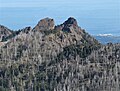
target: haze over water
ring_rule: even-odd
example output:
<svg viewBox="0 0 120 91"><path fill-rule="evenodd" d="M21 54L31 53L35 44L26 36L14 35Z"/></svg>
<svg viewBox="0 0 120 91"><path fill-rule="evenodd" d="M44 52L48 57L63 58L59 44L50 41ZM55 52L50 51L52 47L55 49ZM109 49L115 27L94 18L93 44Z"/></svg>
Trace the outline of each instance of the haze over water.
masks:
<svg viewBox="0 0 120 91"><path fill-rule="evenodd" d="M0 0L0 24L6 26L11 29L16 30L23 28L27 26L31 26L34 27L40 19L47 17L50 17L54 19L57 26L57 24L59 24L63 23L67 18L71 16L77 19L79 26L83 28L88 32L93 35L100 34L107 34L107 33L115 35L120 35L120 0L91 0L71 0L69 1L61 0L22 0Z"/></svg>

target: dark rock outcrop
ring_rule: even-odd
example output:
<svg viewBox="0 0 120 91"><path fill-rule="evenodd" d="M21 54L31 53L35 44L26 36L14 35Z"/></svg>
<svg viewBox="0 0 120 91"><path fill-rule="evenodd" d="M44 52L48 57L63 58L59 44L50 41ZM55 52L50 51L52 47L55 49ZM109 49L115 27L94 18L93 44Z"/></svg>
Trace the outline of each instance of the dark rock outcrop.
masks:
<svg viewBox="0 0 120 91"><path fill-rule="evenodd" d="M55 27L55 30L61 30L67 32L71 32L72 34L75 30L77 32L81 30L77 23L76 19L73 18L73 17L69 17L71 18L67 18L69 19L67 20L62 24Z"/></svg>
<svg viewBox="0 0 120 91"><path fill-rule="evenodd" d="M65 26L70 24L76 26L78 26L76 19L72 17L69 17L68 20L67 20L63 23Z"/></svg>

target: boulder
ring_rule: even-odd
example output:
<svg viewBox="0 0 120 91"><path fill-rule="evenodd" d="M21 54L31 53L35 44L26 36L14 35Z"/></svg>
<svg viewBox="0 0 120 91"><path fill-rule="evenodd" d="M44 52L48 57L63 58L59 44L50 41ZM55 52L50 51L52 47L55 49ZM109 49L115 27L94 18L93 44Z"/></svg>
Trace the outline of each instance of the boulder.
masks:
<svg viewBox="0 0 120 91"><path fill-rule="evenodd" d="M39 30L37 31L44 30L53 30L55 25L54 24L54 20L50 18L43 18L45 19L40 20L36 26L35 26L34 30Z"/></svg>

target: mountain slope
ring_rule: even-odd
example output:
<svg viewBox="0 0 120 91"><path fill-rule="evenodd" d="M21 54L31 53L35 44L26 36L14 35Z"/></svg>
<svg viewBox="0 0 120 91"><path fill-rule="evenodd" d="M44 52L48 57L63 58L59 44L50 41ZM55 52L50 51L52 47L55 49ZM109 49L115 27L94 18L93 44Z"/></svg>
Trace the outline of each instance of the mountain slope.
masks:
<svg viewBox="0 0 120 91"><path fill-rule="evenodd" d="M36 26L32 30L31 28L27 28L20 30L21 32L10 41L9 40L8 44L5 46L15 46L17 51L17 48L18 50L22 49L18 47L21 46L26 46L27 49L25 50L31 50L35 51L35 49L38 54L40 53L41 56L43 51L44 56L50 55L49 54L50 52L52 56L57 56L58 53L62 52L65 47L72 45L78 46L82 46L83 49L85 45L86 46L90 46L89 47L91 50L99 48L100 44L98 41L91 36L78 26L77 21L73 18L70 17L69 19L62 24L55 27L53 19L47 18L40 20ZM15 52L14 47L11 49L10 53L14 54ZM24 54L20 52L22 51L18 51L20 53L17 53ZM49 24L53 23L52 24L52 25ZM38 49L41 48L41 50ZM15 58L14 55L13 58ZM43 26L44 24L44 28ZM27 33L26 31L27 29Z"/></svg>
<svg viewBox="0 0 120 91"><path fill-rule="evenodd" d="M104 46L102 45L95 39L78 26L76 19L72 17L70 17L63 23L57 26L54 25L54 20L50 18L46 18L39 21L37 25L32 29L33 28L28 27L24 29L17 35L8 42L3 46L0 47L0 90L21 91L109 91L111 90L116 91L114 90L119 91L119 83L120 85L119 79L120 81L119 73L120 69L119 65L120 51L120 44L116 44L114 45L110 43L108 45Z"/></svg>

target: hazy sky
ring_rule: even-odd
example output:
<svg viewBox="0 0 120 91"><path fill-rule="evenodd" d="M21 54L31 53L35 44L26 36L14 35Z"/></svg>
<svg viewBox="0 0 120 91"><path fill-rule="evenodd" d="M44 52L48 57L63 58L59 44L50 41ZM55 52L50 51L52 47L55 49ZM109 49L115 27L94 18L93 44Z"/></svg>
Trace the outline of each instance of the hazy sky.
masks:
<svg viewBox="0 0 120 91"><path fill-rule="evenodd" d="M67 1L63 0L0 0L0 24L4 25L14 30L22 28L26 26L30 26L34 27L40 19L46 17L50 17L55 19L56 24L59 24L66 20L68 17L72 16L76 18L78 22L81 27L86 29L88 33L94 34L105 33L109 33L120 34L120 0L65 0Z"/></svg>
<svg viewBox="0 0 120 91"><path fill-rule="evenodd" d="M63 6L63 7L70 6L72 7L73 5L73 8L77 6L79 8L96 8L94 7L101 8L113 8L113 7L117 9L119 5L119 9L120 7L120 0L68 0L70 1L66 0L0 0L1 4L0 7L50 7L48 6L52 7L50 6L54 7Z"/></svg>

